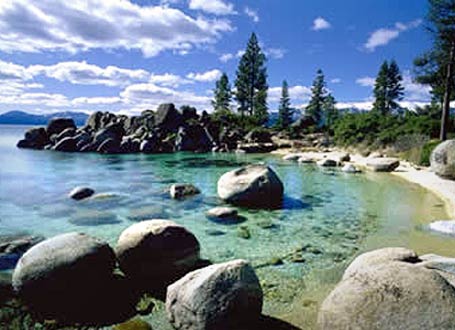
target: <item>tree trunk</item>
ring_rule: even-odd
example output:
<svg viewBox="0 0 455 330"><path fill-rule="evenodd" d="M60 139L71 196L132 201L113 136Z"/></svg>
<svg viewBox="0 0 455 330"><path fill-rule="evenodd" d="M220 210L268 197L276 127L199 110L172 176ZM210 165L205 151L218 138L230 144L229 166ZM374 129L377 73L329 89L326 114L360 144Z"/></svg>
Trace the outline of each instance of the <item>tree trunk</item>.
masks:
<svg viewBox="0 0 455 330"><path fill-rule="evenodd" d="M444 100L443 103L441 123L440 137L441 141L447 140L447 133L450 115L450 100L452 92L453 74L455 55L455 41L453 41L451 45L449 60L447 66L447 70L445 82Z"/></svg>

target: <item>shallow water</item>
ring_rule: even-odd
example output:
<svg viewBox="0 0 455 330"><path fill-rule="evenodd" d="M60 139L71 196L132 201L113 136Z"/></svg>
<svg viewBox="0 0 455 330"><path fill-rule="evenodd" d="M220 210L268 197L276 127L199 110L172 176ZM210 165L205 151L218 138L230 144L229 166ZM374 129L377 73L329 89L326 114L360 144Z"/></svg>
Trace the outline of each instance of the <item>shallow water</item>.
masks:
<svg viewBox="0 0 455 330"><path fill-rule="evenodd" d="M408 246L421 253L431 252L455 256L455 239L427 232L423 226L434 220L447 218L441 199L423 189L387 174L368 173L355 175L283 161L278 157L267 155L206 154L122 155L74 154L15 149L15 144L23 135L25 127L0 125L0 235L24 232L43 235L48 237L65 232L80 231L105 239L114 246L121 231L136 221L149 218L169 218L185 226L197 236L201 244L203 257L218 262L239 258L250 260L257 270L265 292L265 313L281 317L299 326L313 327L317 305L338 279L347 262L361 251L386 246ZM272 165L283 181L286 195L283 209L271 211L239 209L239 213L247 219L244 223L227 225L211 222L204 214L209 208L222 204L216 197L216 183L221 174L242 165L260 161ZM201 195L182 201L171 200L166 189L174 182L192 182L202 191ZM90 186L102 195L98 199L76 202L67 198L67 192L79 185ZM158 314L152 322L157 330L169 328ZM247 226L251 239L240 238L238 234L240 226ZM280 265L269 265L278 258L285 262Z"/></svg>

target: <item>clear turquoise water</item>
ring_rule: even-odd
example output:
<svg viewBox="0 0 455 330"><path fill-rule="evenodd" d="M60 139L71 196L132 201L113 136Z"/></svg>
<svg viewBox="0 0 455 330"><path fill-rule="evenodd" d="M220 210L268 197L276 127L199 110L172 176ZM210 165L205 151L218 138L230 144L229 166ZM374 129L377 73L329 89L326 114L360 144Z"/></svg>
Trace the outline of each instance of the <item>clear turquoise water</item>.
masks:
<svg viewBox="0 0 455 330"><path fill-rule="evenodd" d="M278 157L267 155L206 154L124 155L75 154L16 149L15 144L23 135L26 127L0 125L0 234L24 232L48 237L65 232L80 231L105 239L114 246L121 231L133 223L129 218L135 214L172 219L185 226L197 236L201 244L202 256L216 262L237 258L249 259L255 266L266 291L265 311L279 316L294 309L293 303L309 285L307 277L315 270L332 269L338 265L343 265L366 246L371 247L398 245L418 248L421 240L430 237L419 228L420 224L445 215L438 199L424 190L388 175L371 173L354 175L283 161ZM239 209L240 214L247 218L241 225L225 225L212 222L203 215L211 207L222 204L216 197L216 183L221 174L238 166L260 161L273 165L284 184L286 197L283 209L272 211ZM203 192L199 196L182 201L171 200L166 189L174 182L194 183ZM92 201L73 201L66 197L70 189L80 185L92 187L98 193L107 193L107 197ZM251 234L250 240L237 235L240 226L247 226ZM266 263L275 257L281 257L285 261L283 265L269 267ZM93 219L99 222L107 219L110 224L90 225L80 224ZM298 255L305 262L292 262L290 255ZM445 244L447 238L438 238L436 244ZM214 230L223 235L212 235ZM270 225L264 228L264 221ZM453 248L451 241L447 247Z"/></svg>

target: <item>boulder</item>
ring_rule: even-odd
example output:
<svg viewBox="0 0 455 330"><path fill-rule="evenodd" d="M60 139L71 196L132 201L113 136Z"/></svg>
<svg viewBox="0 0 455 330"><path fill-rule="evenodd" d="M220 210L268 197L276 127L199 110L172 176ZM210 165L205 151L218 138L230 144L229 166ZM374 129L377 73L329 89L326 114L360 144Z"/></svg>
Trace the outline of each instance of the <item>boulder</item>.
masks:
<svg viewBox="0 0 455 330"><path fill-rule="evenodd" d="M76 200L81 200L89 197L93 195L95 192L94 190L88 187L76 187L68 194L68 198L69 197Z"/></svg>
<svg viewBox="0 0 455 330"><path fill-rule="evenodd" d="M227 207L216 207L211 209L206 212L206 216L209 218L220 219L227 219L234 218L238 217L238 212L235 208Z"/></svg>
<svg viewBox="0 0 455 330"><path fill-rule="evenodd" d="M250 206L274 208L280 204L283 198L283 193L284 189L281 181L273 169L268 166L260 164L256 164L243 167L223 174L218 181L217 188L218 196L225 201L233 204Z"/></svg>
<svg viewBox="0 0 455 330"><path fill-rule="evenodd" d="M241 329L243 325L253 323L259 319L261 313L263 301L263 293L258 279L252 267L245 260L236 260L228 262L209 266L190 273L168 287L166 298L166 313L169 320L175 329L196 330L218 330Z"/></svg>
<svg viewBox="0 0 455 330"><path fill-rule="evenodd" d="M55 141L59 141L63 139L64 138L68 137L72 137L74 136L76 132L75 128L70 127L57 134L56 136L54 133L53 137L55 137Z"/></svg>
<svg viewBox="0 0 455 330"><path fill-rule="evenodd" d="M399 165L400 164L399 159L395 158L390 158L383 157L379 158L372 158L367 160L367 166L376 172L390 172L396 169Z"/></svg>
<svg viewBox="0 0 455 330"><path fill-rule="evenodd" d="M442 276L440 271L433 269L435 263L423 262L413 251L402 248L387 248L363 254L356 259L345 272L342 280L323 302L318 317L318 324L321 329L447 329L453 329L455 324L455 291L453 286Z"/></svg>
<svg viewBox="0 0 455 330"><path fill-rule="evenodd" d="M102 145L102 143L110 139L119 143L120 145L120 141L121 141L124 134L124 129L122 124L120 123L113 123L103 128L95 134L94 138L94 142L93 142L97 149L98 149L98 147Z"/></svg>
<svg viewBox="0 0 455 330"><path fill-rule="evenodd" d="M140 285L144 285L147 289L156 290L162 289L184 274L193 269L199 260L199 252L200 248L199 243L195 236L183 227L170 220L149 220L136 223L124 230L119 237L116 248L116 253L121 270L130 278L134 279Z"/></svg>
<svg viewBox="0 0 455 330"><path fill-rule="evenodd" d="M298 158L298 163L303 164L310 164L315 162L315 159L311 157L305 155Z"/></svg>
<svg viewBox="0 0 455 330"><path fill-rule="evenodd" d="M106 211L92 210L80 210L70 216L69 222L74 225L79 226L91 226L108 225L120 223L121 221L118 219L116 214L111 212Z"/></svg>
<svg viewBox="0 0 455 330"><path fill-rule="evenodd" d="M206 152L212 149L213 143L213 139L210 135L207 130L203 127L199 124L195 125L192 125L188 127L179 127L175 141L175 151L199 151Z"/></svg>
<svg viewBox="0 0 455 330"><path fill-rule="evenodd" d="M119 140L115 140L111 138L107 138L109 139L104 140L99 146L96 151L99 153L106 154L112 154L119 153L120 151L120 142Z"/></svg>
<svg viewBox="0 0 455 330"><path fill-rule="evenodd" d="M40 236L26 235L18 234L20 235L12 235L0 236L0 270L13 269L20 258L28 249L35 245L44 240L44 238Z"/></svg>
<svg viewBox="0 0 455 330"><path fill-rule="evenodd" d="M447 140L438 145L433 151L430 156L431 170L439 176L444 178L451 179L455 179L455 140Z"/></svg>
<svg viewBox="0 0 455 330"><path fill-rule="evenodd" d="M73 232L56 236L46 240L32 247L20 259L14 271L12 281L14 289L33 312L43 318L50 319L55 319L62 323L99 324L111 324L132 316L137 299L125 281L113 274L115 263L115 255L111 248L105 243L87 235Z"/></svg>
<svg viewBox="0 0 455 330"><path fill-rule="evenodd" d="M342 167L341 171L347 173L359 173L360 171L360 170L356 168L353 164L346 164Z"/></svg>
<svg viewBox="0 0 455 330"><path fill-rule="evenodd" d="M200 194L200 190L198 188L191 184L181 183L183 184L175 184L171 185L170 190L169 190L171 198L176 199L180 199L186 197L193 196L197 194Z"/></svg>
<svg viewBox="0 0 455 330"><path fill-rule="evenodd" d="M25 134L24 139L19 141L17 144L17 147L20 148L43 149L45 145L49 144L49 139L46 130L43 128L32 128L28 130L27 130Z"/></svg>
<svg viewBox="0 0 455 330"><path fill-rule="evenodd" d="M72 118L52 118L48 123L46 130L47 134L49 137L55 134L59 134L66 129L70 128L75 129L77 128Z"/></svg>
<svg viewBox="0 0 455 330"><path fill-rule="evenodd" d="M287 154L282 157L283 160L288 161L298 161L298 159L302 156L299 154Z"/></svg>
<svg viewBox="0 0 455 330"><path fill-rule="evenodd" d="M120 152L123 153L136 153L140 151L140 142L139 140L130 138L131 137L126 138L124 137L120 145Z"/></svg>
<svg viewBox="0 0 455 330"><path fill-rule="evenodd" d="M322 159L317 162L317 165L323 167L336 167L338 165L337 161L336 161L332 159L324 158L326 159Z"/></svg>
<svg viewBox="0 0 455 330"><path fill-rule="evenodd" d="M72 137L66 137L57 143L52 149L56 151L67 152L73 152L77 151L77 141Z"/></svg>
<svg viewBox="0 0 455 330"><path fill-rule="evenodd" d="M155 125L160 127L165 131L176 131L178 127L182 125L182 116L175 108L174 104L170 103L170 104L160 104L154 116L155 120Z"/></svg>
<svg viewBox="0 0 455 330"><path fill-rule="evenodd" d="M145 140L141 142L140 147L140 151L143 153L155 153L159 151L159 142L158 138L154 135L152 135L152 136Z"/></svg>
<svg viewBox="0 0 455 330"><path fill-rule="evenodd" d="M253 129L245 135L244 139L249 143L270 143L272 142L271 135L269 131L264 129Z"/></svg>

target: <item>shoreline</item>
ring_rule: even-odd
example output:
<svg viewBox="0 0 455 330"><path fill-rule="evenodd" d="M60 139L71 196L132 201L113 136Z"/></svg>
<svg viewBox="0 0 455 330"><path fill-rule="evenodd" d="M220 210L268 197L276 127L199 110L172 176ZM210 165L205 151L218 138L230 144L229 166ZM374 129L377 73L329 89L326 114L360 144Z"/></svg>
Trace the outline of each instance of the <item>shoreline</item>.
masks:
<svg viewBox="0 0 455 330"><path fill-rule="evenodd" d="M449 217L449 219L439 219L442 220L449 220L455 218L455 181L450 180L439 177L427 167L417 167L411 163L400 159L400 166L392 172L387 172L410 183L416 184L431 192L440 198L444 203L445 210ZM278 156L283 156L289 154L304 154L319 155L321 159L330 154L344 153L349 153L351 158L349 162L346 162L365 170L367 169L367 164L368 158L355 153L350 153L348 151L340 150L333 150L329 152L317 151L313 150L308 152L289 149L279 149L271 153Z"/></svg>

